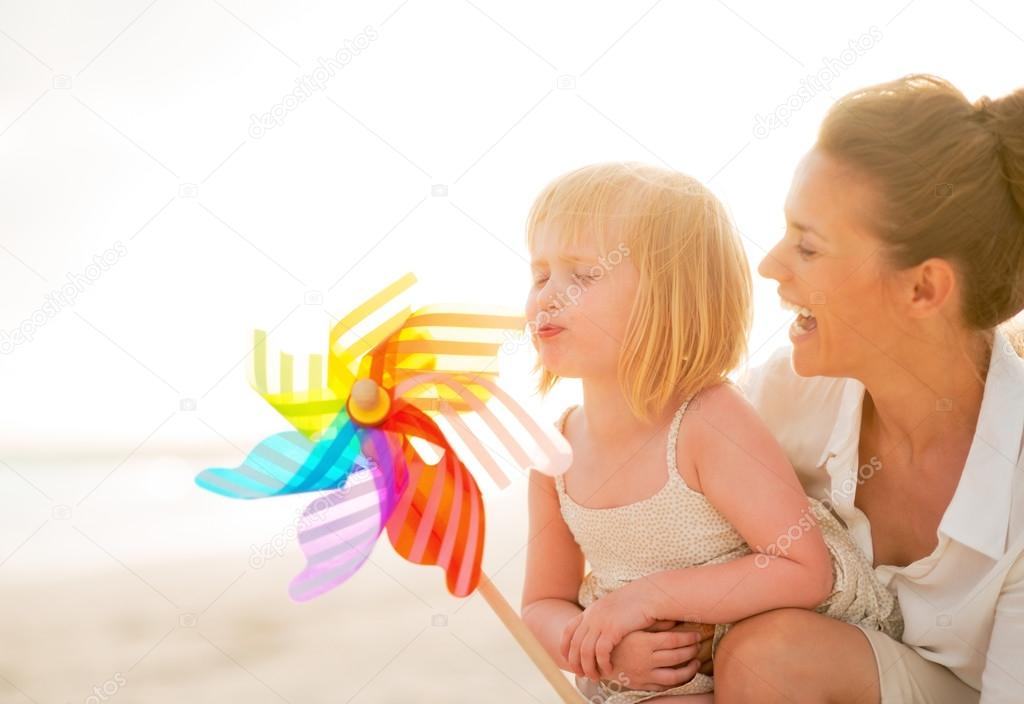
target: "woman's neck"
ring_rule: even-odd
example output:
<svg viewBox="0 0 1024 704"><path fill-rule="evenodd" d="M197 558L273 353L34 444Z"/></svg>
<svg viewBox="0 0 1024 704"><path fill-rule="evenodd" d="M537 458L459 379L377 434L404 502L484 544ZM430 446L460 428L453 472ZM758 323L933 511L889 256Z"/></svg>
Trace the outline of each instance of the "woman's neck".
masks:
<svg viewBox="0 0 1024 704"><path fill-rule="evenodd" d="M990 356L990 342L982 335L965 335L961 343L940 346L929 344L877 354L870 369L858 378L865 384L869 398L865 399L865 421L870 423L869 432L882 447L904 446L910 461L925 456L927 448L973 437L979 414Z"/></svg>

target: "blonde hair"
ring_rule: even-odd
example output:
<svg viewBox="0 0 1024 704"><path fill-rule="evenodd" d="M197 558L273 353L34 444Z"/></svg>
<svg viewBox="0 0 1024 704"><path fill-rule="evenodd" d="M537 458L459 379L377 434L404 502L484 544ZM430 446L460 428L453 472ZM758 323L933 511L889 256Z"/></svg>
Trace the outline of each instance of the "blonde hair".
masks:
<svg viewBox="0 0 1024 704"><path fill-rule="evenodd" d="M988 334L1024 309L1024 89L998 99L983 97L973 104L949 82L931 75L916 74L852 92L835 103L825 117L818 138L818 148L867 175L879 190L880 206L874 213L874 228L883 241L888 262L897 270L912 267L931 257L946 258L955 266L962 281L961 314L967 328ZM1012 325L1003 325L1018 354L1024 355L1024 339Z"/></svg>
<svg viewBox="0 0 1024 704"><path fill-rule="evenodd" d="M651 421L668 407L723 379L745 359L752 314L752 285L748 261L738 235L720 201L700 182L679 172L639 163L598 163L564 174L546 186L536 199L527 218L527 242L532 250L539 225L547 223L566 247L595 239L603 256L615 251L626 252L639 271L640 279L618 361L618 379L631 412L638 418ZM546 394L560 379L538 363L540 393Z"/></svg>

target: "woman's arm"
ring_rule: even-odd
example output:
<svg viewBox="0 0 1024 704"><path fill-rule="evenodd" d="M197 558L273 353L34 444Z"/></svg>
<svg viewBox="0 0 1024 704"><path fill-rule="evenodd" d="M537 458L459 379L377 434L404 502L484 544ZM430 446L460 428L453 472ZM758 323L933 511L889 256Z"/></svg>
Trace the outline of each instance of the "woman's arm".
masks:
<svg viewBox="0 0 1024 704"><path fill-rule="evenodd" d="M996 702L1024 701L1024 679L1020 675L1021 664L1024 660L1024 557L1020 557L1008 573L996 604L995 616L986 656L986 664L982 674L981 704L988 704Z"/></svg>
<svg viewBox="0 0 1024 704"><path fill-rule="evenodd" d="M521 613L524 621L562 670L573 670L559 653L558 645L566 624L582 612L577 602L579 588L584 574L584 556L561 515L554 479L532 470L529 477L529 540L527 548L526 574Z"/></svg>
<svg viewBox="0 0 1024 704"><path fill-rule="evenodd" d="M610 651L627 633L647 627L656 620L669 620L727 624L770 609L786 607L813 608L826 599L832 590L832 571L830 557L799 480L784 453L750 404L731 385L723 384L701 393L689 408L679 435L677 450L680 465L693 461L702 493L754 550L753 554L723 564L659 572L633 582L600 599L566 627L575 632L562 654L570 664L578 664L591 678L610 665Z"/></svg>

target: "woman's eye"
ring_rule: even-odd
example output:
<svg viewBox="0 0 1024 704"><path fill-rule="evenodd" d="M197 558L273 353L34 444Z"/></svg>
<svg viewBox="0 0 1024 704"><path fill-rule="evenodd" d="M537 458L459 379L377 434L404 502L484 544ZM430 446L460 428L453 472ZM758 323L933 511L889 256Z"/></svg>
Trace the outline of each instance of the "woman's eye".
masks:
<svg viewBox="0 0 1024 704"><path fill-rule="evenodd" d="M802 258L807 259L812 257L816 252L816 251L808 249L799 244L794 247Z"/></svg>
<svg viewBox="0 0 1024 704"><path fill-rule="evenodd" d="M549 278L546 276L539 276L534 278L534 285L539 286L543 285Z"/></svg>

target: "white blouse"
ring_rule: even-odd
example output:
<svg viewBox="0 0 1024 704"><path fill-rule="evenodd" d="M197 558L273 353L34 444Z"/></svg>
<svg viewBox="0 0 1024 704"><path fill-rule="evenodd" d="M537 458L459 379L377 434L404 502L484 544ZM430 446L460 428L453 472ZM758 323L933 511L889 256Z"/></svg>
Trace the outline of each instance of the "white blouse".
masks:
<svg viewBox="0 0 1024 704"><path fill-rule="evenodd" d="M876 575L898 595L905 622L903 641L925 658L946 666L968 685L981 691L981 702L1024 702L1024 455L1024 361L1015 354L1005 335L997 329L975 435L959 483L937 529L938 544L932 553L904 567L878 565ZM867 480L878 465L859 461L860 422L865 388L857 379L798 376L791 367L789 346L776 351L767 362L748 371L738 382L786 452L809 496L829 501L870 560L873 554L869 520L854 504L858 480Z"/></svg>

